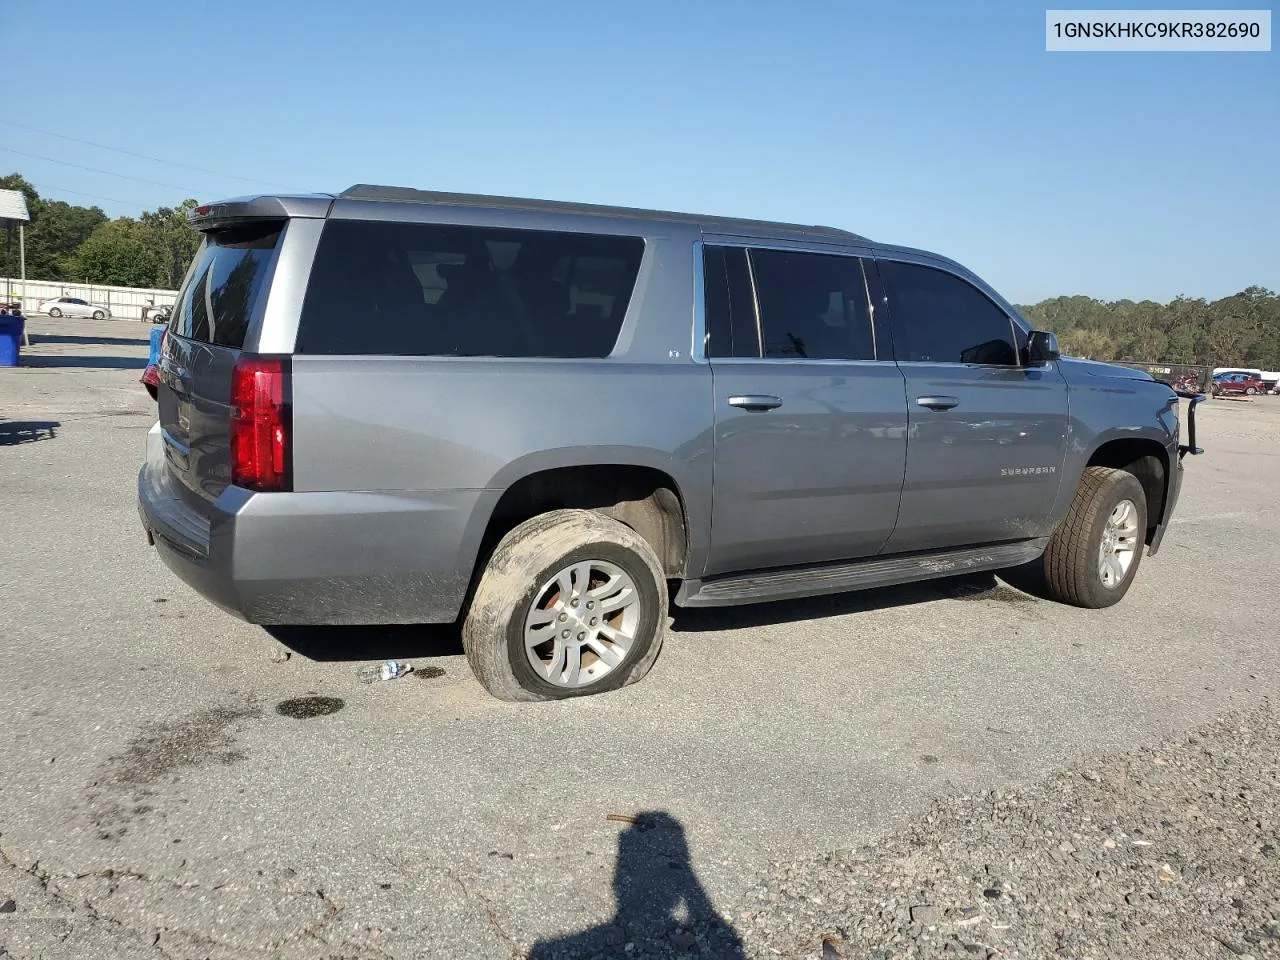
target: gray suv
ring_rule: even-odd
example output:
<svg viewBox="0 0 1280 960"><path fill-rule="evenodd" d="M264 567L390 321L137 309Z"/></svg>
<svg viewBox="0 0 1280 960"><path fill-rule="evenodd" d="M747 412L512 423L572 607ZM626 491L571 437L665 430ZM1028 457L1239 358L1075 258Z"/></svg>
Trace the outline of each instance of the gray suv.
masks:
<svg viewBox="0 0 1280 960"><path fill-rule="evenodd" d="M166 564L213 602L258 624L461 623L465 651L478 680L498 698L531 701L608 691L642 678L659 655L670 599L679 606L729 605L850 590L1016 566L1036 574L1048 596L1084 607L1107 607L1125 595L1146 548L1154 554L1177 500L1182 469L1178 395L1142 371L1059 357L1053 335L1031 330L1010 304L965 268L937 254L877 243L838 229L585 205L359 186L337 195L247 197L196 208L191 221L205 236L171 315L159 367L158 414L138 483L142 523Z"/></svg>

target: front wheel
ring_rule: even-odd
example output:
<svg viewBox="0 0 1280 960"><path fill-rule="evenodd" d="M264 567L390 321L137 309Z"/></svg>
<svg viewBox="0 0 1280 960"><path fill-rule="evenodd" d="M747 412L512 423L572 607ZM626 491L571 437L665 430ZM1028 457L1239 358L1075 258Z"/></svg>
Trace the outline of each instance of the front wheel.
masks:
<svg viewBox="0 0 1280 960"><path fill-rule="evenodd" d="M1248 396L1254 396L1257 392L1256 388L1252 387L1247 387L1244 393Z"/></svg>
<svg viewBox="0 0 1280 960"><path fill-rule="evenodd" d="M493 696L510 701L554 700L614 690L643 678L657 659L666 625L668 599L665 576L653 549L634 530L611 518L583 510L556 510L527 521L504 536L482 573L462 627L463 646L475 676Z"/></svg>
<svg viewBox="0 0 1280 960"><path fill-rule="evenodd" d="M54 307L56 308L52 308L48 311L48 315L52 318L61 318L63 314L62 313L61 309Z"/></svg>
<svg viewBox="0 0 1280 960"><path fill-rule="evenodd" d="M1102 467L1087 467L1082 475L1075 498L1067 516L1052 537L1042 559L1045 585L1050 596L1059 601L1086 608L1103 608L1117 603L1129 589L1140 564L1147 526L1147 505L1144 489L1136 477L1127 471Z"/></svg>
<svg viewBox="0 0 1280 960"><path fill-rule="evenodd" d="M95 310L92 314L92 318L96 320L106 320L106 315L103 311L99 310Z"/></svg>

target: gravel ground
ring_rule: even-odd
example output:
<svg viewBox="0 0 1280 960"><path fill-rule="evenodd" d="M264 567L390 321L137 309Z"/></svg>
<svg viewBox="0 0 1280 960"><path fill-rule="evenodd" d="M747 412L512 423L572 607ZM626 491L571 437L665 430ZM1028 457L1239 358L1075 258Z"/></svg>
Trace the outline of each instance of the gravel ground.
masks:
<svg viewBox="0 0 1280 960"><path fill-rule="evenodd" d="M826 956L874 959L944 957L1183 958L1280 956L1280 739L1275 708L1268 701L1248 713L1229 715L1186 736L1064 773L1024 788L943 799L904 830L879 843L818 858L773 864L755 893L760 907L744 911L736 923L752 957L814 957L823 949L819 936L827 934Z"/></svg>
<svg viewBox="0 0 1280 960"><path fill-rule="evenodd" d="M684 870L687 854L679 827L661 814L639 814L624 835L620 856L665 863L670 873L629 878L635 889L619 889L620 915L614 923L532 948L513 942L511 957L550 960L593 957L852 958L887 960L942 957L1011 958L1255 958L1280 956L1280 739L1275 708L1267 701L1249 712L1229 715L1183 736L1069 771L1023 788L941 799L910 825L872 845L815 858L770 864L748 896L757 903L733 916L719 916ZM58 956L79 957L78 941L111 948L111 955L197 958L208 955L208 946L172 936L165 943L99 915L83 898L66 896L38 864L16 864L0 849L0 929L15 957L46 955L37 945L59 933ZM75 878L107 888L148 879L108 870ZM333 945L316 940L314 957L386 957L372 947L330 954Z"/></svg>

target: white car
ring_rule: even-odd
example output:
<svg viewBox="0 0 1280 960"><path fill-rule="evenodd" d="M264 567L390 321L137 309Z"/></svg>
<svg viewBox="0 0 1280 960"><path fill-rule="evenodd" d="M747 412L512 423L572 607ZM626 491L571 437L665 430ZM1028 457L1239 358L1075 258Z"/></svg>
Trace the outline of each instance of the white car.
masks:
<svg viewBox="0 0 1280 960"><path fill-rule="evenodd" d="M82 299L71 297L60 297L42 302L38 305L37 312L56 318L64 316L71 317L89 317L99 320L111 318L111 310L104 306L90 303Z"/></svg>

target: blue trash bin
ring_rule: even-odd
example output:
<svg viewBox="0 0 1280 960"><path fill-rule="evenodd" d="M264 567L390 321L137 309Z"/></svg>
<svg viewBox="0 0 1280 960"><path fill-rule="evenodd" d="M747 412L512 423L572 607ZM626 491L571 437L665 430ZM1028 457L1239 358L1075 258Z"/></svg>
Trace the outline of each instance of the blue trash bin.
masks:
<svg viewBox="0 0 1280 960"><path fill-rule="evenodd" d="M14 367L18 366L19 351L25 325L24 316L0 315L0 367Z"/></svg>
<svg viewBox="0 0 1280 960"><path fill-rule="evenodd" d="M148 365L158 365L160 361L160 354L163 337L167 329L167 325L163 324L156 324L151 329L149 339L149 356Z"/></svg>

